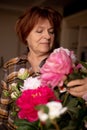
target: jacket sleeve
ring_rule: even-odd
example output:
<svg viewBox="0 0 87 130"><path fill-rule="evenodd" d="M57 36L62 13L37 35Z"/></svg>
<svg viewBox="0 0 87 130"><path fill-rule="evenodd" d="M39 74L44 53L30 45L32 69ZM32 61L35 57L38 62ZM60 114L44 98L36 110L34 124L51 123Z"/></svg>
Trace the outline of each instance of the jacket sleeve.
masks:
<svg viewBox="0 0 87 130"><path fill-rule="evenodd" d="M26 68L26 64L27 60L26 59L22 59L22 58L17 57L15 58L14 58L6 62L3 67L3 78L2 78L3 80L1 82L1 89L0 104L0 123L1 127L0 130L1 130L2 126L8 126L8 124L11 124L12 119L10 118L11 108L11 103L10 96L7 96L9 95L5 92L9 92L9 88L10 84L18 82L17 74L19 69L22 68Z"/></svg>
<svg viewBox="0 0 87 130"><path fill-rule="evenodd" d="M5 63L2 70L3 72L3 74L1 82L1 89L0 104L0 124L6 124L8 121L9 109L10 109L9 105L10 107L10 98L7 93L9 92L9 85L13 82L15 81L16 83L17 78L17 74L18 64L17 66L19 59L18 58L14 58L10 60Z"/></svg>
<svg viewBox="0 0 87 130"><path fill-rule="evenodd" d="M5 95L5 91L8 91L8 88L5 77L7 74L6 70L4 70L4 77L2 81L1 82L1 90L0 103L0 124L6 124L7 122L8 115L9 103L9 97Z"/></svg>

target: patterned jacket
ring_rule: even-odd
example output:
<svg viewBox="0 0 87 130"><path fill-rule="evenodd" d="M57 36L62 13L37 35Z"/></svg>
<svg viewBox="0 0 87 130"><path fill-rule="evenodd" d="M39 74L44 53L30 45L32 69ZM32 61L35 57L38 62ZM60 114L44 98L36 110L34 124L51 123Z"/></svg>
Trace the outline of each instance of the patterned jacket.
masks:
<svg viewBox="0 0 87 130"><path fill-rule="evenodd" d="M34 74L35 75L32 70L31 67L31 66L28 61L27 58L27 56L26 55L22 55L24 56L14 58L6 62L3 67L4 75L4 77L2 81L1 80L2 90L0 101L0 125L1 125L0 129L4 130L6 129L2 129L2 126L4 126L8 127L7 130L15 130L16 128L15 124L14 126L13 123L14 119L13 118L11 115L10 104L10 100L6 95L5 97L3 93L6 89L7 91L9 87L9 83L10 84L14 82L18 82L17 75L18 70L21 68L28 68L30 70L30 74ZM43 61L45 61L44 59ZM42 65L42 62L41 63Z"/></svg>
<svg viewBox="0 0 87 130"><path fill-rule="evenodd" d="M4 75L3 80L1 82L2 91L0 101L0 124L2 124L7 127L7 125L9 130L14 130L15 128L15 126L13 124L13 119L11 118L10 105L10 101L8 97L3 94L5 90L8 90L9 88L9 84L14 83L12 82L16 82L18 81L17 76L17 71L21 68L26 68L30 66L27 66L28 60L27 62L27 57L25 56L20 56L22 57L17 57L10 60L5 63L3 67Z"/></svg>

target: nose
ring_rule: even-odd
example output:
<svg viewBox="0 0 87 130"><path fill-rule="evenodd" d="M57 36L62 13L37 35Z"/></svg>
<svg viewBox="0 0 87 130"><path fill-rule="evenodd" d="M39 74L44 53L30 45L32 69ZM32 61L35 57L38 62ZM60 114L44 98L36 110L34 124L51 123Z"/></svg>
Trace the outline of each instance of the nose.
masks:
<svg viewBox="0 0 87 130"><path fill-rule="evenodd" d="M51 36L50 37L50 33L46 30L44 33L44 37L49 40Z"/></svg>

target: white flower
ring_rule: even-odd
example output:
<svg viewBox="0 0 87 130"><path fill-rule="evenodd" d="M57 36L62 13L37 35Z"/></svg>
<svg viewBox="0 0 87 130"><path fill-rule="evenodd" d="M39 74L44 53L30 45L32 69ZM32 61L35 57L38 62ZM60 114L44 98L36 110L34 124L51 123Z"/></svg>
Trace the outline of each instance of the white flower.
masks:
<svg viewBox="0 0 87 130"><path fill-rule="evenodd" d="M25 80L24 81L24 87L23 85L21 90L23 91L29 89L36 89L41 86L41 81L37 78L39 77L30 77Z"/></svg>
<svg viewBox="0 0 87 130"><path fill-rule="evenodd" d="M18 72L18 78L24 80L29 76L29 71L27 69L23 68L21 68Z"/></svg>
<svg viewBox="0 0 87 130"><path fill-rule="evenodd" d="M40 120L40 121L44 122L48 119L48 115L47 114L42 111L44 110L39 110L38 112L38 116Z"/></svg>
<svg viewBox="0 0 87 130"><path fill-rule="evenodd" d="M12 100L13 99L17 99L17 95L18 96L16 92L12 92L11 95Z"/></svg>
<svg viewBox="0 0 87 130"><path fill-rule="evenodd" d="M61 103L60 102L52 101L50 102L48 102L47 105L49 109L49 113L48 114L50 119L53 119L57 117L57 118L67 110L67 108L65 107L63 108Z"/></svg>
<svg viewBox="0 0 87 130"><path fill-rule="evenodd" d="M9 90L11 91L15 91L17 88L17 83L13 83L9 85Z"/></svg>
<svg viewBox="0 0 87 130"><path fill-rule="evenodd" d="M41 121L43 122L44 120L44 122L48 119L52 120L59 117L60 115L64 113L67 109L66 107L63 108L61 103L56 101L50 101L52 102L48 102L46 105L49 109L49 110L48 114L43 111L44 110L39 110L38 112L38 116Z"/></svg>

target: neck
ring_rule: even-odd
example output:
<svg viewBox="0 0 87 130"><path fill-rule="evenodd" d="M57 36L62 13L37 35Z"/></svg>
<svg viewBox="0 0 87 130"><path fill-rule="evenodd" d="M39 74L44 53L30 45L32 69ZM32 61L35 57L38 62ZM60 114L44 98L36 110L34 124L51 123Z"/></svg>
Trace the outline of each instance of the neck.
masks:
<svg viewBox="0 0 87 130"><path fill-rule="evenodd" d="M30 63L34 72L39 72L39 66L42 60L48 57L49 54L43 55L37 55L29 52L28 55L28 60Z"/></svg>

